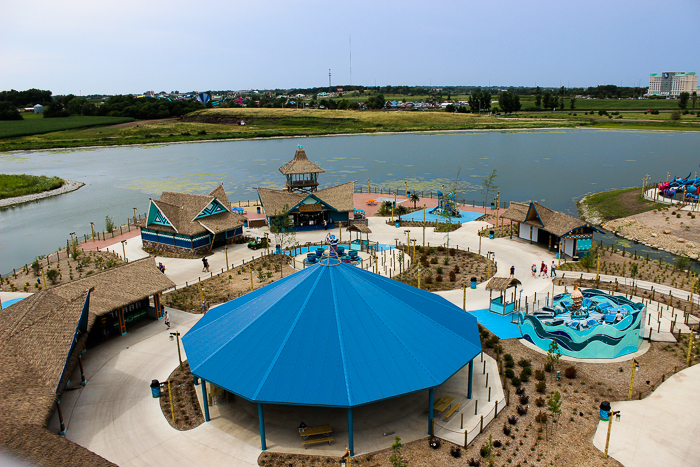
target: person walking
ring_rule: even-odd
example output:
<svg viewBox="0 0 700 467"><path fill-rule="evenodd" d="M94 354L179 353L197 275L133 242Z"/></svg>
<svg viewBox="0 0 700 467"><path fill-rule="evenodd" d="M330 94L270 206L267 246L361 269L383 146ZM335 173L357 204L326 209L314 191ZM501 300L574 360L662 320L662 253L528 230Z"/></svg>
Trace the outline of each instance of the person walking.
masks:
<svg viewBox="0 0 700 467"><path fill-rule="evenodd" d="M510 277L513 278L514 276L515 268L513 264L510 269Z"/></svg>
<svg viewBox="0 0 700 467"><path fill-rule="evenodd" d="M540 275L541 277L546 270L546 266L544 261L541 262L540 271Z"/></svg>
<svg viewBox="0 0 700 467"><path fill-rule="evenodd" d="M547 265L546 264L544 265L543 276L544 278L548 278L548 276Z"/></svg>
<svg viewBox="0 0 700 467"><path fill-rule="evenodd" d="M323 222L324 230L327 230L327 222L325 218L324 217Z"/></svg>
<svg viewBox="0 0 700 467"><path fill-rule="evenodd" d="M534 278L536 277L537 269L536 263L535 265L534 262L531 268L532 276Z"/></svg>
<svg viewBox="0 0 700 467"><path fill-rule="evenodd" d="M556 262L552 261L550 273L550 277L553 278L557 277L556 276L556 268L555 263Z"/></svg>
<svg viewBox="0 0 700 467"><path fill-rule="evenodd" d="M164 318L164 323L167 327L167 329L170 329L170 319L169 314L166 310Z"/></svg>
<svg viewBox="0 0 700 467"><path fill-rule="evenodd" d="M203 256L202 260L203 266L202 272L205 272L206 268L207 261L205 256L204 258Z"/></svg>
<svg viewBox="0 0 700 467"><path fill-rule="evenodd" d="M209 268L210 266L208 262L208 259L206 258L204 258L205 271L208 272L210 272Z"/></svg>

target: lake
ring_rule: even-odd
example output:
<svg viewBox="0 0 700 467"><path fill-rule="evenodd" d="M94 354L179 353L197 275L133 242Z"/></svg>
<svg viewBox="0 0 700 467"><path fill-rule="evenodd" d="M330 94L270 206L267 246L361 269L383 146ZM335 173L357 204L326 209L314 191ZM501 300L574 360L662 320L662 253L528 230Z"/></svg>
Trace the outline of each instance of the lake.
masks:
<svg viewBox="0 0 700 467"><path fill-rule="evenodd" d="M374 186L403 189L406 181L410 190L429 192L452 186L458 179L461 189L457 198L482 202L481 181L495 169L502 201L538 201L554 209L576 215L575 201L590 192L639 185L647 172L655 180L665 179L667 170L674 176L684 176L698 169L695 151L700 145L700 133L587 130L552 130L392 134L215 142L8 153L0 155L0 173L20 173L55 176L86 183L84 187L73 193L0 210L0 273L4 274L66 244L69 233L90 234L90 221L100 230L105 229L105 216L112 216L118 226L133 215L133 206L144 214L150 198L158 198L163 190L205 193L223 183L230 200L257 199L255 187L282 188L285 179L277 169L292 158L298 144L303 145L309 158L327 172L319 175L320 188L354 180L366 188L368 177Z"/></svg>

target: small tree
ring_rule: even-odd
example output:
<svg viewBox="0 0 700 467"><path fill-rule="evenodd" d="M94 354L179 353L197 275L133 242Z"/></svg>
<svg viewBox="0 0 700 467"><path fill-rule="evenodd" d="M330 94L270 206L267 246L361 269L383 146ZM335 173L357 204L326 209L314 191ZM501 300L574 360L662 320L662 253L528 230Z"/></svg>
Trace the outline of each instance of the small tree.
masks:
<svg viewBox="0 0 700 467"><path fill-rule="evenodd" d="M690 93L688 92L681 92L679 96L679 101L678 105L680 109L684 109L683 110L687 108L687 104L690 98Z"/></svg>
<svg viewBox="0 0 700 467"><path fill-rule="evenodd" d="M561 399L561 395L557 390L548 398L548 408L552 415L553 419L557 419L561 412L561 407L562 403Z"/></svg>
<svg viewBox="0 0 700 467"><path fill-rule="evenodd" d="M414 206L414 210L417 206L417 202L418 202L421 200L415 192L410 195L410 201L413 202Z"/></svg>
<svg viewBox="0 0 700 467"><path fill-rule="evenodd" d="M39 261L37 257L31 264L31 267L34 272L34 274L38 276L39 275L40 267Z"/></svg>
<svg viewBox="0 0 700 467"><path fill-rule="evenodd" d="M403 446L401 442L401 438L396 435L395 440L396 441L392 444L391 448L393 452L392 456L390 457L390 461L393 467L407 467L408 464L404 461L402 457L401 450Z"/></svg>
<svg viewBox="0 0 700 467"><path fill-rule="evenodd" d="M106 216L105 220L106 224L106 230L108 233L112 233L114 231L115 227L114 221L113 220L110 216Z"/></svg>
<svg viewBox="0 0 700 467"><path fill-rule="evenodd" d="M289 211L289 206L285 203L282 214L275 211L274 216L271 216L270 221L270 232L274 235L275 243L281 246L281 248L286 248L295 246L298 244L296 240L296 232L293 224L286 213Z"/></svg>
<svg viewBox="0 0 700 467"><path fill-rule="evenodd" d="M697 91L693 91L692 96L691 94L692 105L693 110L695 107L696 101L698 96L697 95Z"/></svg>
<svg viewBox="0 0 700 467"><path fill-rule="evenodd" d="M75 260L79 257L82 252L79 247L79 242L77 238L74 238L70 246L70 253L71 257Z"/></svg>
<svg viewBox="0 0 700 467"><path fill-rule="evenodd" d="M46 274L48 279L51 283L53 285L55 285L60 275L59 271L55 269L49 269Z"/></svg>
<svg viewBox="0 0 700 467"><path fill-rule="evenodd" d="M570 99L570 110L575 110L575 104L576 98L573 96L571 96Z"/></svg>
<svg viewBox="0 0 700 467"><path fill-rule="evenodd" d="M549 346L547 354L547 364L553 369L556 364L558 364L561 354L559 347L556 341L552 340Z"/></svg>
<svg viewBox="0 0 700 467"><path fill-rule="evenodd" d="M636 263L632 263L630 266L630 276L632 279L634 285L634 280L637 276L639 271L638 270L638 264Z"/></svg>
<svg viewBox="0 0 700 467"><path fill-rule="evenodd" d="M493 169L493 172L489 176L482 179L483 190L485 195L484 202L488 205L489 197L490 193L497 190L499 186L495 182L497 175L497 169Z"/></svg>
<svg viewBox="0 0 700 467"><path fill-rule="evenodd" d="M681 114L679 110L675 110L671 113L670 118L671 120L676 121L680 120L681 118Z"/></svg>

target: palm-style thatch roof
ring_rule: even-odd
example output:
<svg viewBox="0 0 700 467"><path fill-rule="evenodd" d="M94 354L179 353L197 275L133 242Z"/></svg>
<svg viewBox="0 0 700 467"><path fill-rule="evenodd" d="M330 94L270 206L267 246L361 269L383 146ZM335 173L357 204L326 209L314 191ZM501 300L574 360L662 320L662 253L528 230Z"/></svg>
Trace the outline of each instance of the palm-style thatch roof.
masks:
<svg viewBox="0 0 700 467"><path fill-rule="evenodd" d="M301 144L297 149L292 160L279 168L280 172L285 175L296 174L319 173L325 172L324 170L309 160Z"/></svg>
<svg viewBox="0 0 700 467"><path fill-rule="evenodd" d="M367 234L372 233L371 229L367 225L363 224L352 224L348 226L346 230L352 232L366 233Z"/></svg>
<svg viewBox="0 0 700 467"><path fill-rule="evenodd" d="M499 277L492 277L490 281L489 281L484 289L489 290L504 291L511 287L516 287L522 284L518 279L513 278Z"/></svg>
<svg viewBox="0 0 700 467"><path fill-rule="evenodd" d="M310 194L304 194L286 191L287 190L277 190L265 188L257 188L259 197L268 217L284 214L296 206L309 197L315 198L331 207L339 212L348 212L354 210L354 182L347 183L324 189Z"/></svg>
<svg viewBox="0 0 700 467"><path fill-rule="evenodd" d="M3 389L0 399L0 449L8 451L37 465L48 466L73 466L77 465L104 466L114 465L94 453L47 430L48 423L56 407L58 396L63 392L87 338L89 330L94 318L88 320L89 290L75 288L72 294L63 296L57 293L55 289L43 290L0 311L0 384Z"/></svg>
<svg viewBox="0 0 700 467"><path fill-rule="evenodd" d="M175 192L163 192L159 200L152 199L149 208L149 215L143 220L139 222L139 226L172 234L178 234L192 236L210 233L216 234L237 228L243 225L245 217L237 213L231 212L231 206L222 184L206 195ZM158 209L172 226L168 226L147 222L151 217L151 209ZM219 202L227 211L205 216L200 217L214 202Z"/></svg>
<svg viewBox="0 0 700 467"><path fill-rule="evenodd" d="M540 228L559 237L564 236L574 230L581 228L589 227L586 222L567 214L550 209L536 202L524 203L511 202L509 208L504 211L501 216L507 219L524 224Z"/></svg>
<svg viewBox="0 0 700 467"><path fill-rule="evenodd" d="M108 269L81 279L49 289L62 298L71 298L79 291L94 288L91 298L90 310L92 314L99 317L133 303L144 299L173 287L176 284L156 267L155 257L149 257L127 263L118 267Z"/></svg>

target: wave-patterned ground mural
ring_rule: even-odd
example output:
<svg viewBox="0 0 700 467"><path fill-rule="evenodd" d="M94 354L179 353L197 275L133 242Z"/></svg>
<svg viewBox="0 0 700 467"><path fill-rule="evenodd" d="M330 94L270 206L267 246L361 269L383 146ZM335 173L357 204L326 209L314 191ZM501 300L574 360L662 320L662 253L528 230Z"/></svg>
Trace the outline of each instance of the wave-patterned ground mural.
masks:
<svg viewBox="0 0 700 467"><path fill-rule="evenodd" d="M547 350L553 340L556 341L562 354L578 358L609 359L636 352L643 338L642 329L647 310L644 304L630 301L623 297L612 296L595 289L582 290L584 298L581 310L571 311L570 307L572 303L570 294L562 294L555 296L551 307L545 307L531 314L519 313L518 322L523 338L543 349Z"/></svg>

